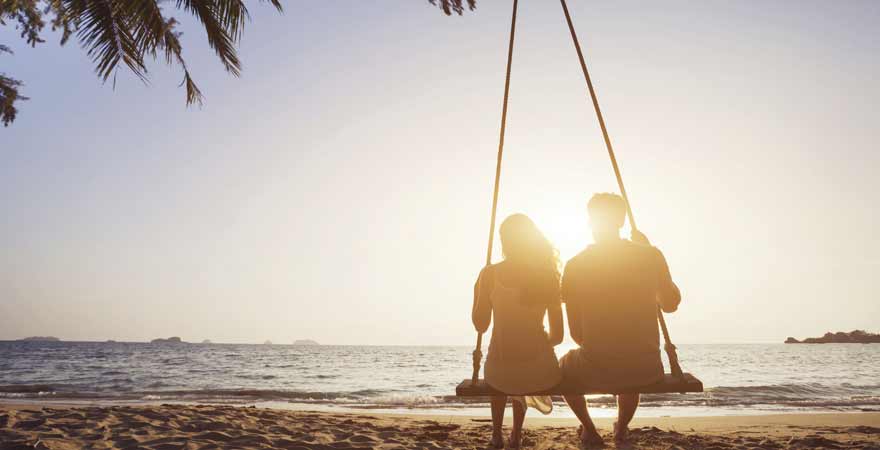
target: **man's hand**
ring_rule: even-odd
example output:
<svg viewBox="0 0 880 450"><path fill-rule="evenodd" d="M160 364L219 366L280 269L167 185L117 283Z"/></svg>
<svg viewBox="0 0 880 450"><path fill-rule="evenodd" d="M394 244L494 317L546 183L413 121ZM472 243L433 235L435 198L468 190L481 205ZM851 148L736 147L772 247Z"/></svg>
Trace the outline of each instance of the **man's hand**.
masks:
<svg viewBox="0 0 880 450"><path fill-rule="evenodd" d="M631 232L631 240L632 242L650 246L651 244L646 235L639 230L633 229Z"/></svg>

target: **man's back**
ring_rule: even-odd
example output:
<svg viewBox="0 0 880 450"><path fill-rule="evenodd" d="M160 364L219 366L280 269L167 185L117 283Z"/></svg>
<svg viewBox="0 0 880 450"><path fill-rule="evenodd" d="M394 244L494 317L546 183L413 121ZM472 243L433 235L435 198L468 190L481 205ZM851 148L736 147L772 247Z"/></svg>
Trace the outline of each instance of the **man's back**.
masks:
<svg viewBox="0 0 880 450"><path fill-rule="evenodd" d="M611 372L628 372L624 378L649 380L656 377L660 361L658 328L656 314L658 302L668 311L675 311L680 300L677 289L672 282L666 262L661 252L653 247L624 240L613 240L592 245L569 261L562 280L562 295L565 302L572 336L582 349L583 355L594 368L604 368Z"/></svg>

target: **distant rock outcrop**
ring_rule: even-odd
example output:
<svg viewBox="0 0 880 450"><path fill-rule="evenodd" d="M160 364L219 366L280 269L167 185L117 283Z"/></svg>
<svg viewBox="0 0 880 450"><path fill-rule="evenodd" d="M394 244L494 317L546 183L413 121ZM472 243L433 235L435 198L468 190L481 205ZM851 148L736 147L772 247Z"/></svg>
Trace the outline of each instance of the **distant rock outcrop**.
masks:
<svg viewBox="0 0 880 450"><path fill-rule="evenodd" d="M33 336L31 337L27 337L19 340L21 341L30 342L59 342L60 340L59 338L51 336Z"/></svg>
<svg viewBox="0 0 880 450"><path fill-rule="evenodd" d="M267 345L273 345L272 341L268 340L267 340L262 344Z"/></svg>
<svg viewBox="0 0 880 450"><path fill-rule="evenodd" d="M863 330L855 330L848 333L844 332L838 332L834 333L828 332L821 337L815 338L807 338L801 341L789 336L785 341L786 344L813 344L836 343L858 343L862 344L873 343L880 343L880 334L869 333Z"/></svg>
<svg viewBox="0 0 880 450"><path fill-rule="evenodd" d="M297 340L293 342L293 345L308 346L315 346L320 345L319 343L313 340L305 339L303 340Z"/></svg>
<svg viewBox="0 0 880 450"><path fill-rule="evenodd" d="M184 343L181 339L180 337L170 337L166 339L165 338L161 338L153 339L150 343L157 344L166 344L164 343L173 344L177 344Z"/></svg>
<svg viewBox="0 0 880 450"><path fill-rule="evenodd" d="M201 342L203 344L212 344L212 341L208 339L206 339Z"/></svg>

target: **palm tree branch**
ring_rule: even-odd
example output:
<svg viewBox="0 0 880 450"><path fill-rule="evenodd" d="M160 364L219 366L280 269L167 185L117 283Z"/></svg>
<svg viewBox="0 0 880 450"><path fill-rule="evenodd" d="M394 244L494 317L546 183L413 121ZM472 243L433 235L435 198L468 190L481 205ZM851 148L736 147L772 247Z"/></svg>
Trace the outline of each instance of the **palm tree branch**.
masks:
<svg viewBox="0 0 880 450"><path fill-rule="evenodd" d="M223 20L231 20L219 18L218 0L177 0L177 7L181 8L197 17L203 25L207 34L207 38L209 45L215 52L228 72L235 76L240 76L241 65L235 47L235 42L230 34L228 27L224 26ZM224 2L230 0L219 0Z"/></svg>
<svg viewBox="0 0 880 450"><path fill-rule="evenodd" d="M118 0L68 0L67 5L68 12L76 18L77 36L96 66L96 72L105 81L114 74L120 60L139 78L146 82L146 74L147 70L144 62L142 49L132 34L131 28L133 19L126 8L127 2Z"/></svg>
<svg viewBox="0 0 880 450"><path fill-rule="evenodd" d="M476 8L476 0L439 0L439 6L446 15L450 15L454 14L462 15L464 11L466 3L468 9L472 11ZM434 5L438 5L438 0L429 0L430 3Z"/></svg>

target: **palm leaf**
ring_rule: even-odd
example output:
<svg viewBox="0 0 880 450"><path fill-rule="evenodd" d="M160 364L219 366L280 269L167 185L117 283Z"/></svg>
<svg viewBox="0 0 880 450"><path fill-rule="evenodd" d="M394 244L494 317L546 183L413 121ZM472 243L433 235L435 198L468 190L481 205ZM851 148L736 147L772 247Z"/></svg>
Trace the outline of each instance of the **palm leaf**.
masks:
<svg viewBox="0 0 880 450"><path fill-rule="evenodd" d="M182 55L182 47L179 41L180 33L175 30L177 23L176 19L164 17L157 0L129 0L131 6L130 15L134 21L133 35L141 47L143 53L156 57L158 51L162 51L166 65L170 65L176 62L184 70L184 78L181 84L186 87L187 95L187 105L195 103L203 104L203 95L190 74L186 63Z"/></svg>
<svg viewBox="0 0 880 450"><path fill-rule="evenodd" d="M197 17L204 27L206 32L209 45L215 52L228 72L235 76L240 76L241 65L234 46L235 41L222 21L232 20L228 17L223 19L219 15L221 9L217 0L177 0L177 7L181 8ZM231 0L224 1L220 1L226 3Z"/></svg>
<svg viewBox="0 0 880 450"><path fill-rule="evenodd" d="M464 11L466 3L468 9L472 11L476 8L476 0L439 0L439 6L447 16L454 14L462 15ZM438 4L438 0L429 0L430 4L436 5Z"/></svg>
<svg viewBox="0 0 880 450"><path fill-rule="evenodd" d="M113 74L120 60L139 78L146 82L146 67L144 61L142 48L137 42L131 31L131 19L126 1L112 0L71 0L66 2L66 12L75 18L78 39L96 65L96 72L105 81Z"/></svg>

